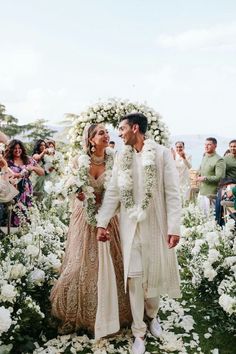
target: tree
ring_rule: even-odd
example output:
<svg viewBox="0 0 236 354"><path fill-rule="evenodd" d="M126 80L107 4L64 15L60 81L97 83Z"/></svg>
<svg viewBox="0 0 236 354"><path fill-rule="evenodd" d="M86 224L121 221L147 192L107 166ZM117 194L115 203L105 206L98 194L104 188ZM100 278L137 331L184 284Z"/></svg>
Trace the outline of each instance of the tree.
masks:
<svg viewBox="0 0 236 354"><path fill-rule="evenodd" d="M35 122L27 124L21 127L24 132L23 136L27 138L28 139L35 141L41 139L45 139L49 137L52 137L55 132L56 134L56 130L51 129L46 126L47 121L43 119L39 119L35 121Z"/></svg>
<svg viewBox="0 0 236 354"><path fill-rule="evenodd" d="M6 109L4 105L0 104L0 130L10 138L14 137L16 135L22 132L22 125L21 127L18 123L18 119L14 117L11 115L6 114Z"/></svg>

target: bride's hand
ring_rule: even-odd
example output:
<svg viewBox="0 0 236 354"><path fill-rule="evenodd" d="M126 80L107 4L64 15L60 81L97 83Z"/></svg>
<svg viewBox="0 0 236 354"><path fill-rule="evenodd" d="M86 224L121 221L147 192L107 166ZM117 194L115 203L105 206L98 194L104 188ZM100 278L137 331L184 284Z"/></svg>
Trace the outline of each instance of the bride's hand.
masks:
<svg viewBox="0 0 236 354"><path fill-rule="evenodd" d="M100 241L105 242L109 240L110 240L109 231L108 231L105 229L101 227L100 226L97 230L97 240Z"/></svg>
<svg viewBox="0 0 236 354"><path fill-rule="evenodd" d="M76 194L76 196L80 201L84 201L85 199L85 194L82 192L80 192Z"/></svg>

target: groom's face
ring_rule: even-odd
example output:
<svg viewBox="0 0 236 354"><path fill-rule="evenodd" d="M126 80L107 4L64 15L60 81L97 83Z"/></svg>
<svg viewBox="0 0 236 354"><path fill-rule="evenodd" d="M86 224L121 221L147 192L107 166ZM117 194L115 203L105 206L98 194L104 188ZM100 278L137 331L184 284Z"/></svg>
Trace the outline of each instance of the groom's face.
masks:
<svg viewBox="0 0 236 354"><path fill-rule="evenodd" d="M119 137L122 138L125 145L129 145L133 146L134 145L136 141L136 137L135 133L134 124L132 127L129 123L126 119L120 122L118 130L119 130Z"/></svg>

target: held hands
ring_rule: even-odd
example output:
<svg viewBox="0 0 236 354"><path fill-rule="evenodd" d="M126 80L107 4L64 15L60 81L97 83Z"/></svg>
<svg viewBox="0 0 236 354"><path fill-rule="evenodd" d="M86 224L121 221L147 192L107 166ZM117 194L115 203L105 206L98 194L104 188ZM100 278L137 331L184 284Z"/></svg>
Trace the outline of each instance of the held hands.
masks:
<svg viewBox="0 0 236 354"><path fill-rule="evenodd" d="M105 242L110 240L109 231L101 227L98 227L97 230L97 240L100 241Z"/></svg>
<svg viewBox="0 0 236 354"><path fill-rule="evenodd" d="M77 194L76 192L76 196L82 203L85 199L85 194L82 192L78 192Z"/></svg>
<svg viewBox="0 0 236 354"><path fill-rule="evenodd" d="M168 246L170 249L173 248L179 243L180 237L176 235L168 235Z"/></svg>

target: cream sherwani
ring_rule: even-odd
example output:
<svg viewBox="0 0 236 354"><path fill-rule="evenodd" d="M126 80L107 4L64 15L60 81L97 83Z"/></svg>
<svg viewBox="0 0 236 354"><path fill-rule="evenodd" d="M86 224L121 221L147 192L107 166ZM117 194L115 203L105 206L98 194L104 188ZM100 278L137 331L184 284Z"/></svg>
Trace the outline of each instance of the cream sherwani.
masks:
<svg viewBox="0 0 236 354"><path fill-rule="evenodd" d="M130 218L124 206L120 201L120 193L118 184L119 164L119 156L115 163L111 181L106 191L103 202L97 217L97 226L106 228L112 216L116 213L119 207L120 215L120 230L121 246L123 254L125 284L127 284L127 280L136 270L138 275L142 271L142 280L145 299L157 297L162 294L167 294L171 297L180 297L178 262L177 264L176 254L174 249L169 249L167 243L167 235L180 235L180 224L181 204L179 191L178 175L175 164L169 149L155 143L156 147L156 155L155 159L157 172L157 180L150 203L147 210L147 216L142 222ZM134 200L136 204L141 204L144 192L143 181L143 167L141 163L142 156L142 152L138 153L134 152L132 167L133 187ZM137 255L137 266L135 270L135 255ZM141 258L141 270L140 267L140 256Z"/></svg>

